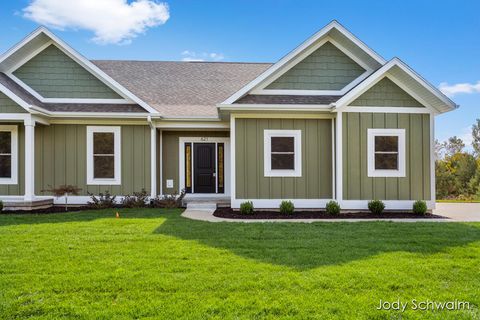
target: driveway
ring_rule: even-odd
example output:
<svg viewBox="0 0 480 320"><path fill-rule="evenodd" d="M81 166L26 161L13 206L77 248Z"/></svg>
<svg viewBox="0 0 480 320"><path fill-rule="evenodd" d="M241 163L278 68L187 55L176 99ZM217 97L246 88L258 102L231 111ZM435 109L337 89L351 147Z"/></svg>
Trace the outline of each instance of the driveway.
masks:
<svg viewBox="0 0 480 320"><path fill-rule="evenodd" d="M436 209L434 210L434 214L444 216L450 218L454 220L463 221L473 221L480 222L480 203L436 203Z"/></svg>

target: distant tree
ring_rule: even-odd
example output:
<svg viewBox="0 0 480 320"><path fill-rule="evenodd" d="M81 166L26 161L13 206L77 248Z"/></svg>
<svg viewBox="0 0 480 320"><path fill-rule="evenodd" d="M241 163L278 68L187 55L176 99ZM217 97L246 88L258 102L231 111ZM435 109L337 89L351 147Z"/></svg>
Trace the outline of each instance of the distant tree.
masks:
<svg viewBox="0 0 480 320"><path fill-rule="evenodd" d="M474 152L475 156L478 157L480 156L480 119L476 119L476 123L472 125L472 136L473 140L472 141L472 145Z"/></svg>
<svg viewBox="0 0 480 320"><path fill-rule="evenodd" d="M462 153L465 146L465 145L461 138L456 137L458 136L453 136L448 139L445 146L446 154L447 156L451 157L456 154L458 153Z"/></svg>
<svg viewBox="0 0 480 320"><path fill-rule="evenodd" d="M435 160L440 160L444 158L445 152L446 143L445 142L441 142L437 139L435 139L434 144Z"/></svg>

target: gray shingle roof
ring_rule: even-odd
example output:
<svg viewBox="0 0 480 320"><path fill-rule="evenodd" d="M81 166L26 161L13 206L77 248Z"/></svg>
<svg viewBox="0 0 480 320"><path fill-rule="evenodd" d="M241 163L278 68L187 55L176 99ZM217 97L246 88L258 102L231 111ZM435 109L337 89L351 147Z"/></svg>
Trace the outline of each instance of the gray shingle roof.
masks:
<svg viewBox="0 0 480 320"><path fill-rule="evenodd" d="M20 98L30 105L34 105L53 112L143 112L147 111L137 104L92 104L70 103L43 103L3 73L0 73L0 83Z"/></svg>
<svg viewBox="0 0 480 320"><path fill-rule="evenodd" d="M246 95L237 101L236 103L243 104L294 104L317 105L327 105L340 99L343 96L335 95L324 95L320 96L306 95Z"/></svg>
<svg viewBox="0 0 480 320"><path fill-rule="evenodd" d="M216 105L222 102L266 70L271 64L267 63L181 62L146 61L93 60L94 64L138 97L157 110L164 117L218 117Z"/></svg>

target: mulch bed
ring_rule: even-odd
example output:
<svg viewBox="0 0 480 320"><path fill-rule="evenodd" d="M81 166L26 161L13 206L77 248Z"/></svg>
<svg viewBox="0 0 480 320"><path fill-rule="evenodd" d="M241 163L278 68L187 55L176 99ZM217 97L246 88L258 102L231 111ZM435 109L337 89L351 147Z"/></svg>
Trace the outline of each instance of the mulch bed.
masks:
<svg viewBox="0 0 480 320"><path fill-rule="evenodd" d="M217 217L236 219L326 219L324 220L333 219L389 219L393 218L406 219L448 219L444 217L428 213L425 215L418 215L411 212L393 211L387 211L380 215L376 215L366 211L362 211L342 212L338 215L330 215L323 211L295 211L295 213L291 215L287 215L272 211L255 211L253 215L244 215L230 208L218 208L213 215Z"/></svg>
<svg viewBox="0 0 480 320"><path fill-rule="evenodd" d="M68 210L66 211L64 206L53 206L53 207L42 209L38 209L29 211L25 210L11 210L5 211L7 210L0 211L0 214L45 214L56 213L75 212L93 209L87 206L72 206L68 207Z"/></svg>

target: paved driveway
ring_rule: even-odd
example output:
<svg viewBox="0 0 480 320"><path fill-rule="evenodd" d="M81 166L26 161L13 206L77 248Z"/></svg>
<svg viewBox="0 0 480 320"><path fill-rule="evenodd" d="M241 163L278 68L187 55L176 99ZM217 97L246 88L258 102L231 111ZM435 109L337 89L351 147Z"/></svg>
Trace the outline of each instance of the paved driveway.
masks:
<svg viewBox="0 0 480 320"><path fill-rule="evenodd" d="M480 203L436 203L436 209L434 210L434 214L444 216L450 218L454 220L469 221L475 221L480 222Z"/></svg>

